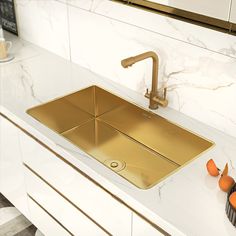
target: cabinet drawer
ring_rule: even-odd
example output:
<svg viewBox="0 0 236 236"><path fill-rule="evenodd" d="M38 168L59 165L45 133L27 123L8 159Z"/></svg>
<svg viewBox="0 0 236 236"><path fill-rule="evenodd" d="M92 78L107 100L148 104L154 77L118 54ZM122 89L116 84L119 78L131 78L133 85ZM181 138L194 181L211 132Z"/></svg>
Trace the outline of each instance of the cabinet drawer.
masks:
<svg viewBox="0 0 236 236"><path fill-rule="evenodd" d="M75 169L69 165L31 138L26 135L21 135L21 143L24 163L27 165L41 177L45 180L74 204L77 206L100 225L113 235L126 236L131 235L131 211L98 186L81 174Z"/></svg>
<svg viewBox="0 0 236 236"><path fill-rule="evenodd" d="M28 198L28 203L31 217L30 218L33 224L44 234L48 236L56 236L54 235L61 236L71 236L72 234L70 233L60 225L60 223L55 220L40 206L33 200L29 197Z"/></svg>
<svg viewBox="0 0 236 236"><path fill-rule="evenodd" d="M40 179L29 170L25 168L27 191L30 196L57 220L70 232L74 235L85 235L104 236L109 234L106 232L97 225L82 212L77 208L70 203L60 195L56 192L48 185Z"/></svg>
<svg viewBox="0 0 236 236"><path fill-rule="evenodd" d="M163 236L168 234L163 234L159 231L153 227L148 223L142 219L137 215L134 212L133 214L133 221L132 226L133 224L132 236L145 236L143 235L152 236Z"/></svg>

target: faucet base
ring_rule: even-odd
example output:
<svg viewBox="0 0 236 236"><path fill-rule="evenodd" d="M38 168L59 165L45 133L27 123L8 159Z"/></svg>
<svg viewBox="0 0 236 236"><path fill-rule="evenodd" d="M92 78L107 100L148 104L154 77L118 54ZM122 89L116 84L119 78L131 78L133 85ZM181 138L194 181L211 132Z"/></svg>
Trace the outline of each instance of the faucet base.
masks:
<svg viewBox="0 0 236 236"><path fill-rule="evenodd" d="M159 105L158 107L158 104L150 104L149 107L149 109L153 110L158 109Z"/></svg>
<svg viewBox="0 0 236 236"><path fill-rule="evenodd" d="M154 109L158 109L159 105L163 107L166 107L168 104L168 100L164 98L165 99L158 97L160 96L156 95L152 96L151 93L148 92L148 89L146 93L144 96L149 99L150 103L149 104L149 109L156 110Z"/></svg>

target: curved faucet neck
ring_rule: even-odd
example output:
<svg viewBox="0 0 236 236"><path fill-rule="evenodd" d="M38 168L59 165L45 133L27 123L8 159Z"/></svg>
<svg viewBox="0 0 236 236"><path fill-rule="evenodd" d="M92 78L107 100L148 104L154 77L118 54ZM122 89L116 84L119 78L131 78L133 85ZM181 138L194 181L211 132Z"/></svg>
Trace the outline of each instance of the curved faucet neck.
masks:
<svg viewBox="0 0 236 236"><path fill-rule="evenodd" d="M125 68L126 68L133 65L135 63L139 61L141 61L148 58L152 58L153 62L152 71L152 87L150 93L148 93L148 89L145 96L149 98L150 99L150 103L149 108L154 109L158 108L158 104L160 104L163 106L167 106L168 101L165 99L166 93L166 89L164 93L164 98L160 98L158 95L158 74L159 60L158 56L155 52L151 51L149 51L144 53L143 53L136 56L127 58L121 61L121 65Z"/></svg>

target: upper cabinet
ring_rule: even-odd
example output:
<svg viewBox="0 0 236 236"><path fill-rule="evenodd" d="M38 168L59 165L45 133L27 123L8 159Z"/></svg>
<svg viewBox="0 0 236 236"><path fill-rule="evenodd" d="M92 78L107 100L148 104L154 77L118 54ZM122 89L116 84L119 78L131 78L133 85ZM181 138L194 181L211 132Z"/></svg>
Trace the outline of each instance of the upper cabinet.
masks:
<svg viewBox="0 0 236 236"><path fill-rule="evenodd" d="M229 14L230 10L231 0L217 0L219 1L211 0L197 0L193 1L185 0L151 0L151 2L155 2L158 3L172 7L192 12L211 17L222 20L227 21L229 20ZM236 11L236 0L233 0L234 4L234 11ZM236 20L235 15L234 20L235 21Z"/></svg>
<svg viewBox="0 0 236 236"><path fill-rule="evenodd" d="M236 23L236 0L232 0L231 12L230 17L230 22L235 23Z"/></svg>

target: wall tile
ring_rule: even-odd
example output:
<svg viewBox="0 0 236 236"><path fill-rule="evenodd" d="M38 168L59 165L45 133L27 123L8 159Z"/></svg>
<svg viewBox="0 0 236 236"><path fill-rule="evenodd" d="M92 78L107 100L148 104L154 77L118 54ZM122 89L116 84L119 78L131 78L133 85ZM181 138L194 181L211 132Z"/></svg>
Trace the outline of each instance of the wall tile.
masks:
<svg viewBox="0 0 236 236"><path fill-rule="evenodd" d="M112 79L114 81L122 83L135 90L137 89L137 82L142 74L144 76L145 63L140 63L131 70L127 70L123 69L120 63L122 59L131 55L143 52L144 49L142 44L134 42L129 42L123 37L123 33L118 34L112 26L113 22L95 14L71 7L69 8L70 20L71 48L71 55L72 61L100 74Z"/></svg>
<svg viewBox="0 0 236 236"><path fill-rule="evenodd" d="M89 12L84 11L70 6L69 11L71 42L72 61L81 65L116 82L142 93L151 85L151 60L140 62L127 69L121 67L120 62L123 58L135 55L150 50L156 51L160 57L160 86L168 86L168 95L171 107L212 126L230 134L236 137L236 109L234 109L233 101L236 100L236 59L206 50L190 44L180 41L146 30Z"/></svg>
<svg viewBox="0 0 236 236"><path fill-rule="evenodd" d="M18 22L19 33L20 37L52 52L67 59L71 58L70 57L68 32L67 9L66 5L58 1L52 0L39 0L35 1L27 0L16 0L16 10Z"/></svg>
<svg viewBox="0 0 236 236"><path fill-rule="evenodd" d="M236 58L236 36L225 33L220 32L199 26L161 15L139 9L115 2L107 0L94 0L92 7L92 11L102 15L143 28L181 41L217 52L221 54L230 56Z"/></svg>
<svg viewBox="0 0 236 236"><path fill-rule="evenodd" d="M160 15L134 8L107 0L39 0L35 1L27 0L16 0L19 31L22 38L51 51L86 68L134 90L140 93L144 93L145 89L151 85L151 60L147 60L137 63L128 69L122 68L120 61L124 58L150 50L156 51L160 57L159 86L168 86L168 99L171 107L212 126L236 137L236 111L233 102L236 98L236 37Z"/></svg>

